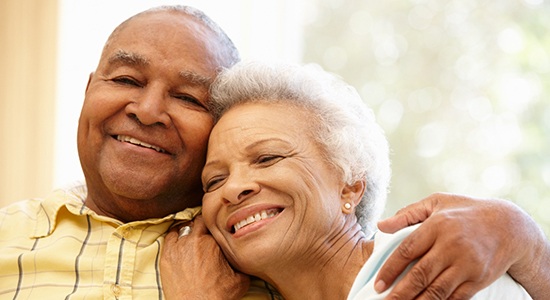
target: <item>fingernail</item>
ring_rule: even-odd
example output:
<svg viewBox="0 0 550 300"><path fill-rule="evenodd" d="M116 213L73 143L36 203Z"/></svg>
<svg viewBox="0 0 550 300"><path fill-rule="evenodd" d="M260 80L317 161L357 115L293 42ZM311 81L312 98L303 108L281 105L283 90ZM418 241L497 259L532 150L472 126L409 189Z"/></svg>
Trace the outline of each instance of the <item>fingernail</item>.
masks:
<svg viewBox="0 0 550 300"><path fill-rule="evenodd" d="M382 280L378 280L375 284L374 288L377 293L382 293L386 288L386 283Z"/></svg>

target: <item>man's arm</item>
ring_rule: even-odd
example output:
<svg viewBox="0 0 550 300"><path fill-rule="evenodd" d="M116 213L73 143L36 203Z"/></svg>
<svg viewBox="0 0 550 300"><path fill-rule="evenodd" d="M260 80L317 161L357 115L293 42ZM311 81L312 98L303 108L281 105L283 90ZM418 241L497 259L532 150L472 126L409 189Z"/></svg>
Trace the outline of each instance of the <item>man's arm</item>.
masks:
<svg viewBox="0 0 550 300"><path fill-rule="evenodd" d="M507 272L525 288L534 299L542 299L550 294L550 243L536 222L520 208L509 201L476 199L459 195L436 193L401 210L394 216L378 223L381 231L392 233L401 228L424 221L422 225L401 244L381 269L377 278L377 288L379 292L386 289L405 268L409 263L418 258L420 259L411 270L395 287L390 295L397 296L401 299L413 299L420 295L429 299L437 299L453 297L462 298L469 298Z"/></svg>

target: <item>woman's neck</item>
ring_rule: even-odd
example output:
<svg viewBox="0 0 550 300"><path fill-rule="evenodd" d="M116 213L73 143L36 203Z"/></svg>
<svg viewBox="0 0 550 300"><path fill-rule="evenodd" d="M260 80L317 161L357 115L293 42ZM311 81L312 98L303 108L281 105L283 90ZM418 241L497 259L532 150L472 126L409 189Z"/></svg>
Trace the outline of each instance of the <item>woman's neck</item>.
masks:
<svg viewBox="0 0 550 300"><path fill-rule="evenodd" d="M286 300L301 299L346 299L356 276L373 251L373 242L368 240L362 231L357 230L358 226L330 240L330 243L325 243L316 249L315 255L304 255L304 258L290 266L284 265L261 277L273 284Z"/></svg>

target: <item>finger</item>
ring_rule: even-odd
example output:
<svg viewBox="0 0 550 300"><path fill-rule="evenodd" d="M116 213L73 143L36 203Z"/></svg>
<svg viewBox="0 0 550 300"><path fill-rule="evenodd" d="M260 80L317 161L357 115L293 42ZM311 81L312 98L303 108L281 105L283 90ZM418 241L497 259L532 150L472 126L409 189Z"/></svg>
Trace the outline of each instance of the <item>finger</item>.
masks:
<svg viewBox="0 0 550 300"><path fill-rule="evenodd" d="M209 232L203 219L202 215L198 215L193 221L187 222L185 226L180 227L179 232L179 238L186 237L184 236L189 236L195 238L209 234Z"/></svg>
<svg viewBox="0 0 550 300"><path fill-rule="evenodd" d="M416 224L415 219L417 218L413 218L407 213L403 214L395 215L394 216L381 220L377 223L377 227L383 232L388 233L394 233L408 226Z"/></svg>
<svg viewBox="0 0 550 300"><path fill-rule="evenodd" d="M429 225L422 224L401 242L399 246L395 249L383 265L378 274L375 283L375 290L380 293L387 289L404 270L416 259L426 254L434 244L437 235L433 233L432 229ZM420 261L422 267L431 262L424 257L424 262ZM402 282L400 283L405 285L408 281ZM419 293L421 289L416 292Z"/></svg>
<svg viewBox="0 0 550 300"><path fill-rule="evenodd" d="M192 231L192 229L191 225L183 225L179 230L178 239L184 238L184 237L189 235Z"/></svg>
<svg viewBox="0 0 550 300"><path fill-rule="evenodd" d="M427 285L417 299L426 300L448 299L456 290L464 280L463 278L457 277L457 273L450 268L444 270L441 274ZM405 289L402 293L408 293ZM461 298L464 299L470 299L468 298Z"/></svg>
<svg viewBox="0 0 550 300"><path fill-rule="evenodd" d="M479 286L470 282L466 282L457 287L456 289L449 297L450 300L454 300L471 299L482 287Z"/></svg>
<svg viewBox="0 0 550 300"><path fill-rule="evenodd" d="M430 264L423 264L419 262L411 267L410 268L392 290L388 296L388 298L395 299L444 299L447 297L439 297L446 293L450 294L455 289L449 290L449 282L439 280L443 280L436 276L438 276L440 272L431 272ZM444 275L447 271L443 269L441 275L443 279L447 278Z"/></svg>
<svg viewBox="0 0 550 300"><path fill-rule="evenodd" d="M193 232L197 235L203 235L208 233L208 230L205 223L202 215L199 215L194 219L193 224Z"/></svg>
<svg viewBox="0 0 550 300"><path fill-rule="evenodd" d="M177 228L171 228L167 233L164 240L165 240L165 243L172 243L178 240L178 232Z"/></svg>
<svg viewBox="0 0 550 300"><path fill-rule="evenodd" d="M391 217L385 219L378 222L378 228L382 231L388 233L393 233L408 226L416 224L421 222L425 220L433 213L432 199L433 198L429 197L417 202L409 205L397 211L395 215Z"/></svg>

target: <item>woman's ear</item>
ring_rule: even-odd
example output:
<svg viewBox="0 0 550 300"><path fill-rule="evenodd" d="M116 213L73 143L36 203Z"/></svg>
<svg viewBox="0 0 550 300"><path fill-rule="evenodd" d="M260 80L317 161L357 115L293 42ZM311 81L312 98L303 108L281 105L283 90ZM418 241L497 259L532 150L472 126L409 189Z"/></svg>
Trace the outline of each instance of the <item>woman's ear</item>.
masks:
<svg viewBox="0 0 550 300"><path fill-rule="evenodd" d="M356 207L360 202L365 191L366 185L365 180L360 180L350 185L346 184L343 188L341 193L342 211L348 214L352 212L354 207Z"/></svg>

